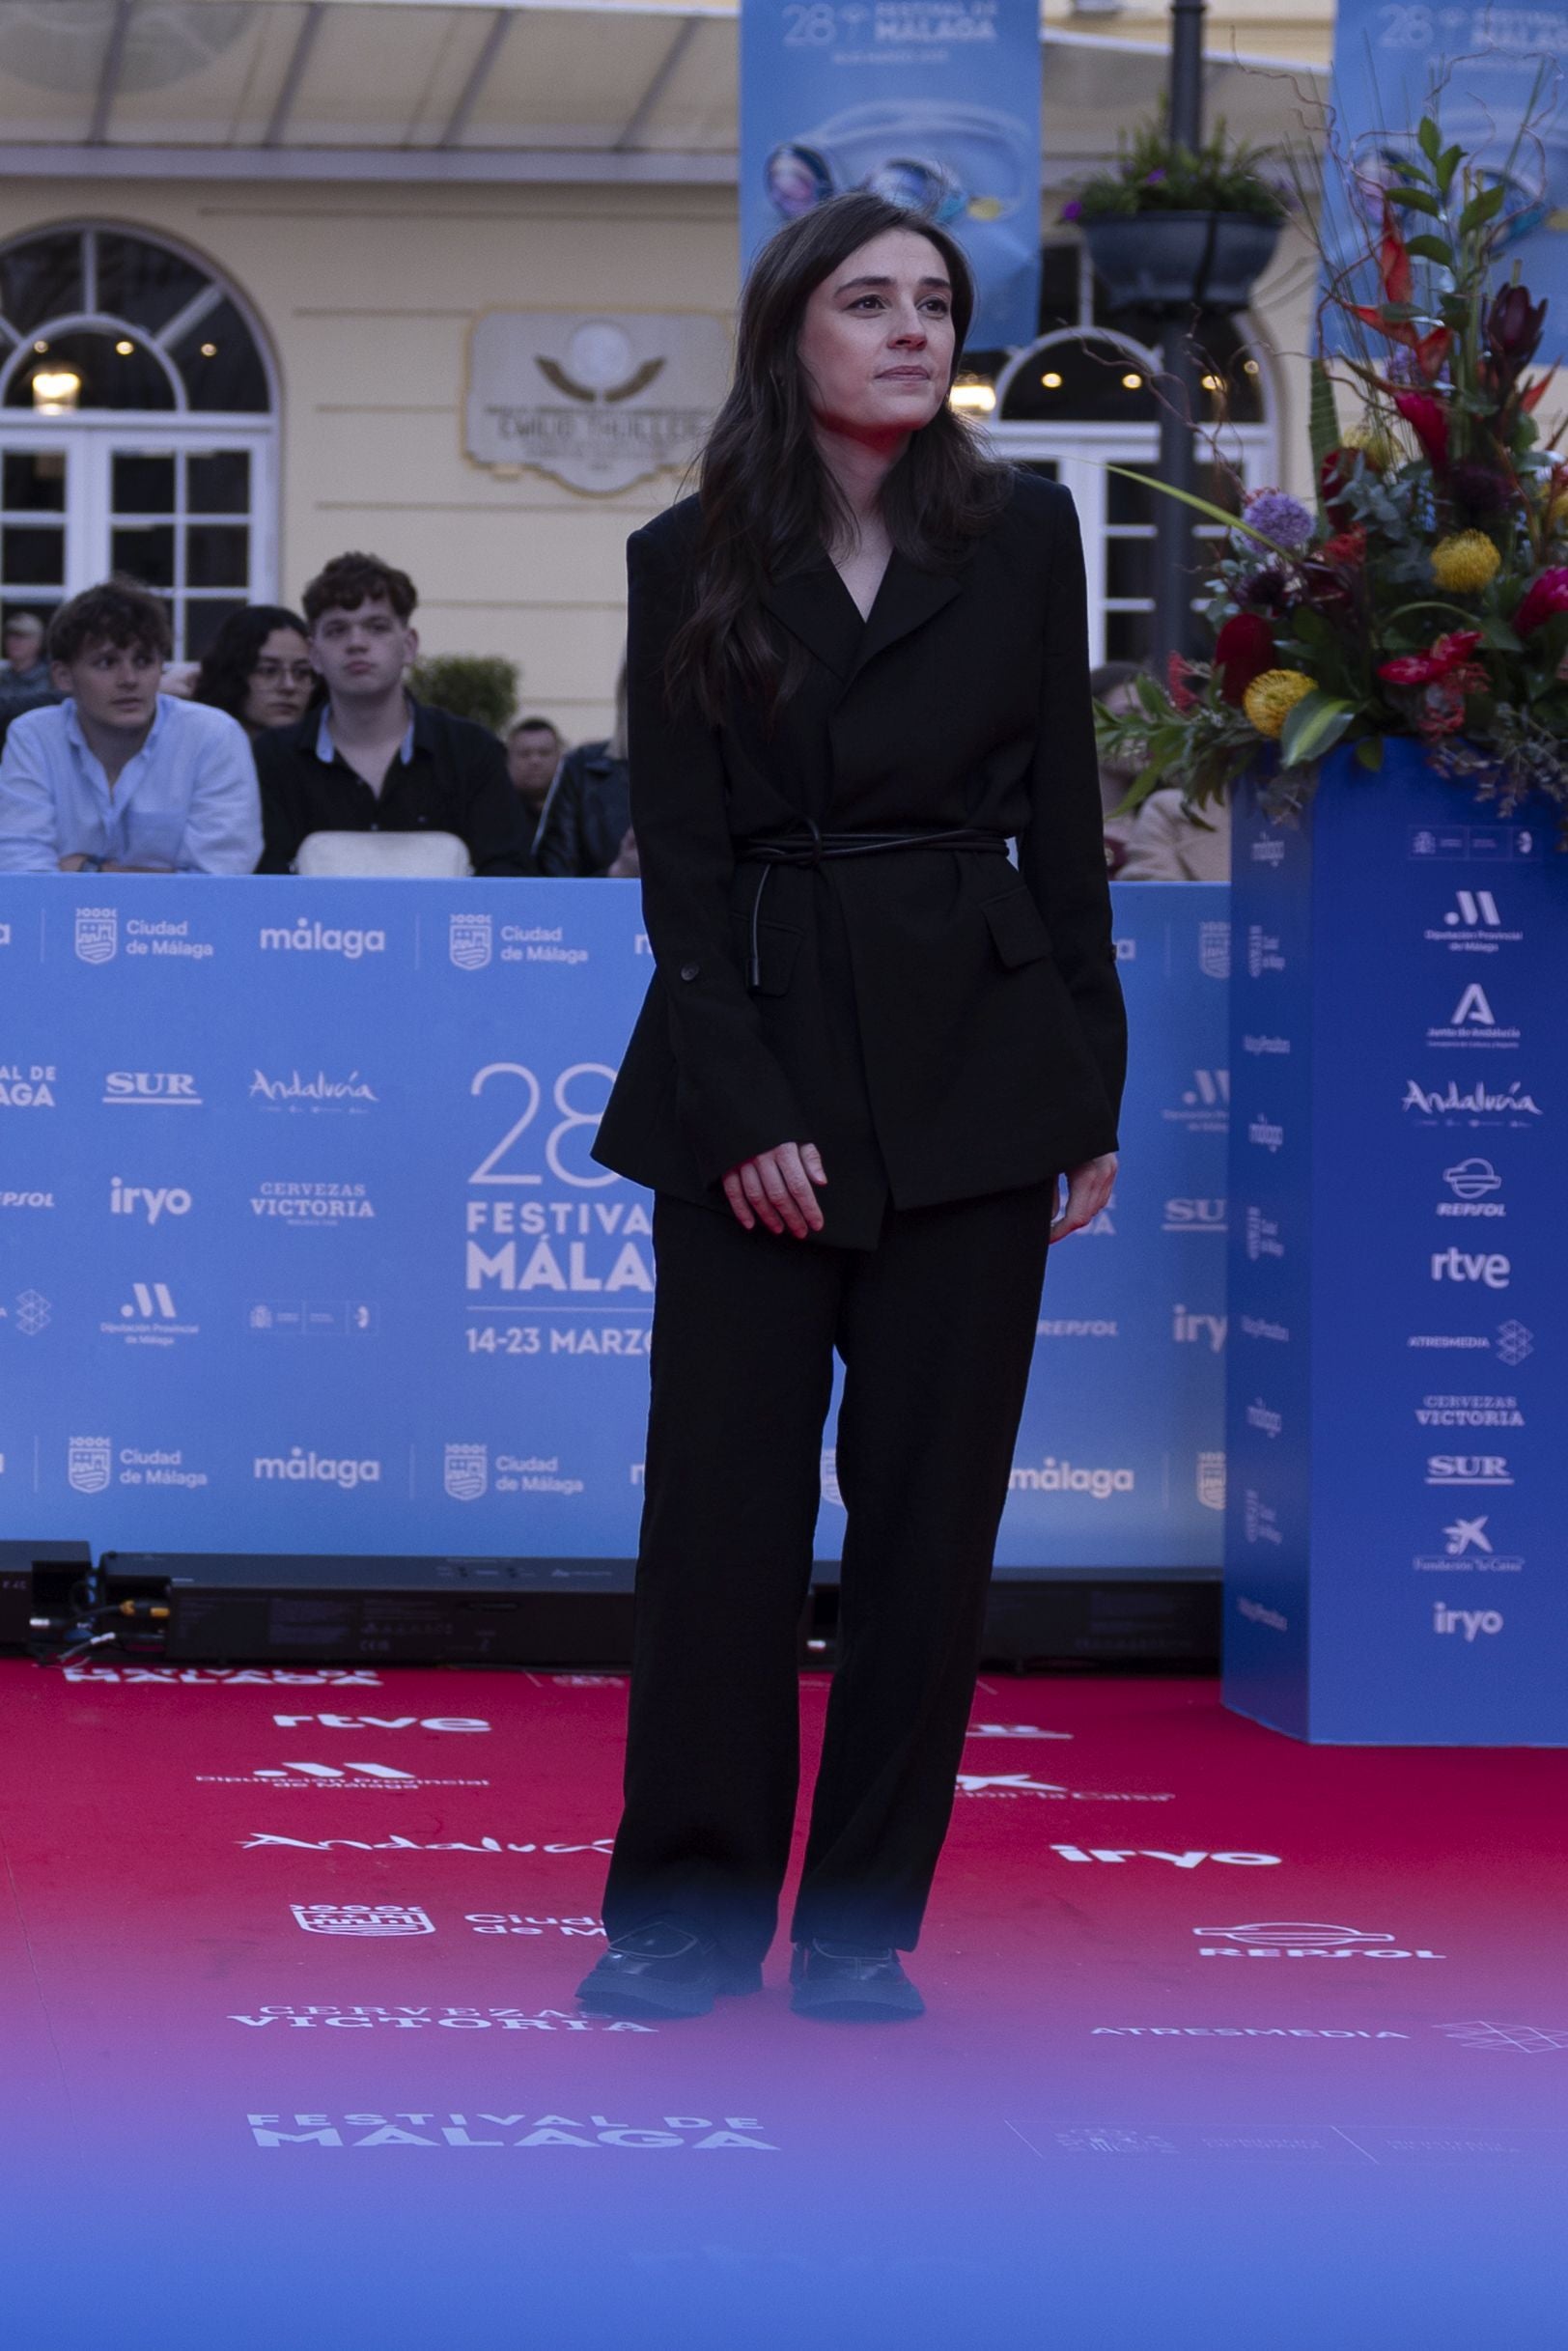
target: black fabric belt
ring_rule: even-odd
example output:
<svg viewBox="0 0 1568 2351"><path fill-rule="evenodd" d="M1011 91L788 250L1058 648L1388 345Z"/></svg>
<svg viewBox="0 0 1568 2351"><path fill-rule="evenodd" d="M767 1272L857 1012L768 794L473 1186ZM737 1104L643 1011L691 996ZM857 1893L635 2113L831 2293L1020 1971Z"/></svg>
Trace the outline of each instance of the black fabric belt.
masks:
<svg viewBox="0 0 1568 2351"><path fill-rule="evenodd" d="M942 828L891 828L875 831L825 832L808 818L804 833L748 839L735 843L736 862L756 861L763 865L751 911L747 987L754 990L760 986L759 916L767 883L773 866L814 867L826 860L911 849L938 849L1008 854L1009 837L992 830L965 826Z"/></svg>
<svg viewBox="0 0 1568 2351"><path fill-rule="evenodd" d="M810 828L804 833L746 840L736 844L737 862L756 859L767 863L811 866L826 859L902 849L929 847L1007 854L1008 837L995 831L969 827L929 828L892 828L876 831L825 832L807 821Z"/></svg>

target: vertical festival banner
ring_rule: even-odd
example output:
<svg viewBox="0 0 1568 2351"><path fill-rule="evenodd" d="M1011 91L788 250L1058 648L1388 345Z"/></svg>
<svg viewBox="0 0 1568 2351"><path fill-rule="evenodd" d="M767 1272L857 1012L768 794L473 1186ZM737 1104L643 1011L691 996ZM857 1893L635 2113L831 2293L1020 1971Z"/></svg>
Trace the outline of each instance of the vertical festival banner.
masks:
<svg viewBox="0 0 1568 2351"><path fill-rule="evenodd" d="M1382 218L1383 190L1399 182L1399 164L1414 151L1416 125L1435 103L1444 142L1462 147L1491 182L1504 184L1502 264L1517 263L1534 298L1549 297L1555 311L1568 305L1568 115L1563 70L1568 54L1568 7L1507 8L1409 4L1409 0L1339 0L1332 77L1333 137L1349 168L1349 186L1341 192L1339 172L1329 173L1330 251L1351 256L1374 238ZM1411 231L1423 225L1407 214Z"/></svg>
<svg viewBox="0 0 1568 2351"><path fill-rule="evenodd" d="M1037 332L1041 133L1039 21L1035 0L741 0L741 222L742 267L775 230L835 194L865 187L933 218L961 241L976 273L978 303L968 341L977 350L1026 343Z"/></svg>

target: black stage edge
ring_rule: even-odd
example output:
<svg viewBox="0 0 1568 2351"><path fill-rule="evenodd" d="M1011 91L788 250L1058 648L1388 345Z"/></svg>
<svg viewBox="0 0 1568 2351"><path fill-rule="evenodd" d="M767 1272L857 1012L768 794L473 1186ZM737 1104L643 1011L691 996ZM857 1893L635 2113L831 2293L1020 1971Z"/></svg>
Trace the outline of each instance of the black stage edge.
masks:
<svg viewBox="0 0 1568 2351"><path fill-rule="evenodd" d="M0 1540L0 1647L26 1647L33 1637L32 1618L62 1613L69 1608L71 1594L92 1572L91 1547L85 1542L5 1540Z"/></svg>
<svg viewBox="0 0 1568 2351"><path fill-rule="evenodd" d="M434 1664L624 1669L630 1660L632 1561L623 1560L300 1554L110 1553L94 1578L98 1623L113 1625L135 1602L135 1653L176 1664ZM991 1585L982 1659L989 1669L1217 1670L1220 1615L1218 1577L1057 1570L1034 1576L1012 1569ZM66 1592L87 1573L86 1545L0 1545L0 1642L22 1646L30 1618L59 1611ZM799 1628L799 1663L817 1670L834 1664L838 1617L837 1562L820 1562Z"/></svg>

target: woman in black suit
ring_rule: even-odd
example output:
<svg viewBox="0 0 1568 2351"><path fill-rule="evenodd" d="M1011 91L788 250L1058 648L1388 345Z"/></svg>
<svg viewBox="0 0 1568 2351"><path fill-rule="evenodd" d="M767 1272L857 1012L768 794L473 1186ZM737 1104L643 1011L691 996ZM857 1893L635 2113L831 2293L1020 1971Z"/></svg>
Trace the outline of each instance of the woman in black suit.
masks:
<svg viewBox="0 0 1568 2351"><path fill-rule="evenodd" d="M681 2016L759 1986L788 1860L798 1780L797 1626L808 1584L834 1348L846 1362L836 1467L846 1515L839 1649L793 1934L793 2007L821 2017L899 2017L923 2006L897 1955L913 1947L956 1790L993 1557L1030 1363L1048 1243L1088 1223L1109 1196L1126 1044L1102 844L1078 526L1063 489L991 464L946 401L973 302L963 252L943 234L868 193L836 198L779 231L757 260L742 299L735 384L706 449L700 490L630 538L629 678L632 809L656 973L595 1145L602 1162L653 1189L658 1283L625 1798L602 1907L610 1943L578 1994L596 2011Z"/></svg>

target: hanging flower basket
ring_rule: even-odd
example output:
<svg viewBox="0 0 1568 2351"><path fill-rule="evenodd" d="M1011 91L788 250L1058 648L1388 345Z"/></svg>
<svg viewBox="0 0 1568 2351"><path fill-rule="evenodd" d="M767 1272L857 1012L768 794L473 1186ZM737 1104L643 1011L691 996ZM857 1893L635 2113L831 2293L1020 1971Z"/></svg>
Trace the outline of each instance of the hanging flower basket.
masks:
<svg viewBox="0 0 1568 2351"><path fill-rule="evenodd" d="M1233 211L1159 210L1129 215L1082 218L1082 233L1097 274L1112 306L1182 314L1196 308L1232 313L1246 307L1255 284L1273 257L1280 232L1279 219Z"/></svg>

